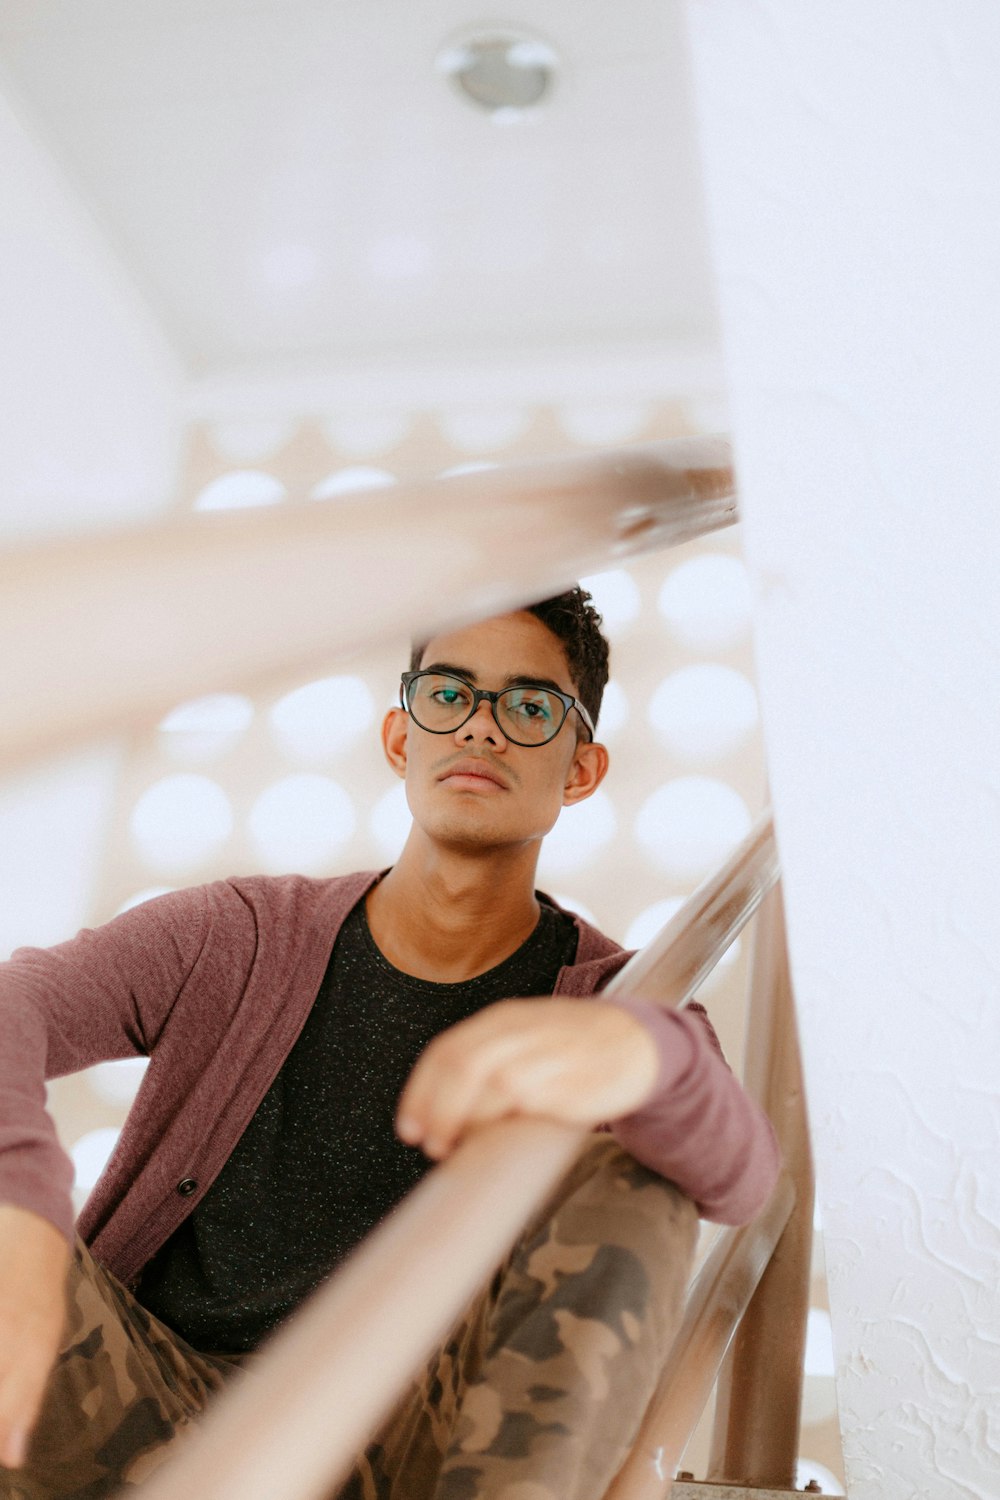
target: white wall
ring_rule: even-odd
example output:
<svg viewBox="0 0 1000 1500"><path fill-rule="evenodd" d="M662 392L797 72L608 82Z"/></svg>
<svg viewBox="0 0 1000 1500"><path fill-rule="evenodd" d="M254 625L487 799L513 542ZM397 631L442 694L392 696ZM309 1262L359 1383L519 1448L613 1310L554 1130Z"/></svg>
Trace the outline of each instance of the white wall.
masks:
<svg viewBox="0 0 1000 1500"><path fill-rule="evenodd" d="M178 365L124 271L10 100L0 92L0 390L0 541L7 542L47 532L85 531L123 519L143 519L169 501L176 475ZM53 942L81 925L91 896L117 762L114 746L103 746L39 767L0 783L0 958L17 942ZM3 641L2 650L18 651L18 641Z"/></svg>
<svg viewBox="0 0 1000 1500"><path fill-rule="evenodd" d="M751 568L755 576L757 652L824 1215L849 1494L857 1500L997 1496L1000 1456L997 1374L1000 1203L997 1066L1000 1055L1000 422L1000 9L984 1L945 6L932 0L843 0L838 6L693 0L688 5L708 195Z"/></svg>
<svg viewBox="0 0 1000 1500"><path fill-rule="evenodd" d="M178 363L123 269L4 89L0 94L0 385L5 403L0 438L0 537L54 530L86 530L105 522L146 515L166 503L173 482L178 430L175 407L180 378Z"/></svg>
<svg viewBox="0 0 1000 1500"><path fill-rule="evenodd" d="M84 922L100 868L120 758L113 746L102 745L85 750L4 779L0 789L0 961L21 944L48 945L72 935Z"/></svg>

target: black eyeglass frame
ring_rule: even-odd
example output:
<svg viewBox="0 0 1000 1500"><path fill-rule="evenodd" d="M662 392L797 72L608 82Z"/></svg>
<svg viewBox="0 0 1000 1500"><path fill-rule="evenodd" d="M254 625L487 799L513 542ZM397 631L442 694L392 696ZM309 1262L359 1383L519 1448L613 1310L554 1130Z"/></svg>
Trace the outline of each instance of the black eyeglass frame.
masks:
<svg viewBox="0 0 1000 1500"><path fill-rule="evenodd" d="M434 734L453 734L472 718L477 711L481 701L488 701L491 714L499 730L509 742L527 748L536 748L552 742L561 730L571 710L575 709L579 714L590 736L591 741L595 740L596 730L587 710L580 700L546 684L518 683L497 691L482 690L455 674L431 670L405 672L401 676L401 706L411 716L421 729ZM497 715L497 701L507 693L532 687L556 697L563 705L563 716L554 730L545 740L522 741L513 737L501 723ZM423 676L450 677L466 686L473 695L472 704L464 718L448 729L432 729L422 723L413 713L408 700L411 684L416 679Z"/></svg>

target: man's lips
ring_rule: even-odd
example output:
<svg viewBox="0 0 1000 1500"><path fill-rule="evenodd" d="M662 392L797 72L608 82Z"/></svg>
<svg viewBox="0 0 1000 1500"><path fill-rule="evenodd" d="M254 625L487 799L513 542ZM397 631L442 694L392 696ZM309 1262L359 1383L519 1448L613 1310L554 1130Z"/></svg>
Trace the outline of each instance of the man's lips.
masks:
<svg viewBox="0 0 1000 1500"><path fill-rule="evenodd" d="M441 773L438 779L442 782L455 778L464 779L472 779L496 785L503 789L509 789L508 781L484 761L476 759L464 759L449 766Z"/></svg>

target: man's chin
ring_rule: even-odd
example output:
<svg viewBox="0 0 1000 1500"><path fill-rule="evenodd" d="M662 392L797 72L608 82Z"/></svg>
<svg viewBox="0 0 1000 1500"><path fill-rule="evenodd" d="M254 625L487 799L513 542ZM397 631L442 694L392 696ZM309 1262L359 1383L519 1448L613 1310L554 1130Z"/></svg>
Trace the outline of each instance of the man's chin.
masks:
<svg viewBox="0 0 1000 1500"><path fill-rule="evenodd" d="M486 855L492 852L513 851L529 845L539 846L542 839L519 830L513 830L487 817L443 819L426 829L429 838L440 847L457 853Z"/></svg>

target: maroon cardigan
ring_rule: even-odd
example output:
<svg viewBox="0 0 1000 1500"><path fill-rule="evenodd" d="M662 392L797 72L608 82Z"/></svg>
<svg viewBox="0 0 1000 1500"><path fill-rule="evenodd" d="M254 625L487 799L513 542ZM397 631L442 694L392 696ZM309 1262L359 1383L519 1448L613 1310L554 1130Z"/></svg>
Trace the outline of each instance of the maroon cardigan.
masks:
<svg viewBox="0 0 1000 1500"><path fill-rule="evenodd" d="M147 1054L151 1061L115 1152L80 1216L78 1230L107 1268L128 1283L198 1203L228 1158L298 1036L320 986L334 941L347 914L378 877L369 871L322 881L297 876L235 878L164 895L51 949L21 949L0 970L0 1199L33 1210L72 1235L71 1166L45 1110L44 1081L102 1061ZM657 1089L644 1109L612 1126L625 1149L687 1191L707 1218L744 1223L764 1204L776 1180L779 1158L770 1124L730 1073L701 1007L670 1013L638 1001L615 1000L642 1020L656 1037L662 1061ZM601 989L629 955L580 918L577 961L559 973L555 994L586 997Z"/></svg>

